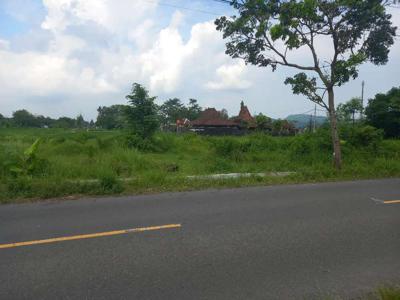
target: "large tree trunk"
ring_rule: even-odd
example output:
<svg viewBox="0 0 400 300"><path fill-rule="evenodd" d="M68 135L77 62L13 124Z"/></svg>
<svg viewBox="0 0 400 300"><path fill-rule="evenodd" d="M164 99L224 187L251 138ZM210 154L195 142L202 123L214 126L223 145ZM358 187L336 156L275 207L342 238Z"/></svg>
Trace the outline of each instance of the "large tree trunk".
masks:
<svg viewBox="0 0 400 300"><path fill-rule="evenodd" d="M338 132L337 124L337 120L334 101L334 93L333 88L329 88L328 91L329 106L329 110L331 130L331 134L334 153L334 164L337 170L341 169L342 164L341 151L340 140Z"/></svg>

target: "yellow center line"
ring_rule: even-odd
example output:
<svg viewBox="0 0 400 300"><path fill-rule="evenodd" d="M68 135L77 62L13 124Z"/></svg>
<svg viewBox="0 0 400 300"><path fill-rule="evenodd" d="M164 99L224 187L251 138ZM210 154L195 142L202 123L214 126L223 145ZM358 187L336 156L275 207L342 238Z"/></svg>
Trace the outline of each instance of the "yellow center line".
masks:
<svg viewBox="0 0 400 300"><path fill-rule="evenodd" d="M385 203L383 204L391 204L400 203L400 200L388 200L383 202Z"/></svg>
<svg viewBox="0 0 400 300"><path fill-rule="evenodd" d="M89 234L78 235L62 237L52 238L40 240L36 240L23 242L19 242L6 244L0 244L0 249L11 248L23 246L52 243L57 242L93 238L109 236L118 235L137 232L152 231L156 230L177 228L181 227L181 224L169 224L167 225L163 225L157 226L136 228L104 232Z"/></svg>

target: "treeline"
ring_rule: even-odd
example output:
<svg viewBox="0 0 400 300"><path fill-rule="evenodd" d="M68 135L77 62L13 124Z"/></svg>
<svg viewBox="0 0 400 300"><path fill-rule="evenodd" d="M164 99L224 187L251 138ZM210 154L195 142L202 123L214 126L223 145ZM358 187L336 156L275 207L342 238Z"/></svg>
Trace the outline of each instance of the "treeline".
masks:
<svg viewBox="0 0 400 300"><path fill-rule="evenodd" d="M47 117L40 115L35 115L24 109L13 112L12 118L7 118L0 114L0 127L7 128L94 128L95 124L93 120L89 122L84 120L83 115L78 115L76 118L62 117L55 119Z"/></svg>
<svg viewBox="0 0 400 300"><path fill-rule="evenodd" d="M152 119L158 128L167 128L175 125L177 119L185 119L193 120L197 119L202 110L196 99L189 99L187 105L177 98L169 99L160 105L154 103L155 97L148 96L147 90L138 84L132 94L127 96L128 105L120 105L102 106L97 109L98 115L96 121L86 121L81 114L75 118L61 117L57 119L33 114L24 109L15 111L10 119L0 114L0 127L8 127L27 128L31 127L42 128L85 128L116 129L131 128L129 120L132 113L132 107L130 97L137 97L135 105L139 112L137 119L141 118L141 113L148 114L150 109ZM380 93L368 101L367 107L363 108L360 98L354 98L336 108L339 122L342 126L349 125L369 125L382 130L387 138L400 137L400 88L393 88L386 93ZM295 130L293 123L287 120L274 120L260 113L255 116L257 129L275 135L292 135ZM227 111L223 109L220 113L228 119Z"/></svg>
<svg viewBox="0 0 400 300"><path fill-rule="evenodd" d="M154 105L158 122L161 127L166 127L175 124L177 119L187 119L192 120L197 119L202 110L196 99L189 99L189 103L185 104L178 98L170 98L161 105ZM95 123L97 127L105 129L120 129L129 127L127 116L129 113L129 105L125 105L117 104L118 105L104 106L97 108L98 115Z"/></svg>
<svg viewBox="0 0 400 300"><path fill-rule="evenodd" d="M373 98L369 100L367 105L364 109L360 98L351 98L348 102L338 105L337 112L339 123L343 126L349 125L354 126L366 126L364 125L372 126L382 131L387 138L400 138L400 87L398 88L394 87L386 93L379 93Z"/></svg>
<svg viewBox="0 0 400 300"><path fill-rule="evenodd" d="M36 115L24 109L18 110L13 113L12 117L8 118L0 114L0 127L7 128L64 128L68 129L75 128L89 128L112 129L121 129L129 127L127 117L129 113L129 105L116 104L109 106L100 106L97 110L98 113L96 121L85 121L82 115L78 115L76 118L62 117L55 119L40 115ZM196 99L189 99L189 102L186 106L179 98L173 98L166 101L161 105L155 105L156 109L158 123L163 127L174 124L177 119L186 119L193 120L197 118L202 110Z"/></svg>

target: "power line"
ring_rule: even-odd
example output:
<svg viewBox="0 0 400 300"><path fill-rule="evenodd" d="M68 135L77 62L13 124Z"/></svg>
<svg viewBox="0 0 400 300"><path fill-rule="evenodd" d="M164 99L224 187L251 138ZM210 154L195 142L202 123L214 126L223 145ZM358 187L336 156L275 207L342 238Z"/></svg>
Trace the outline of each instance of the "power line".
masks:
<svg viewBox="0 0 400 300"><path fill-rule="evenodd" d="M207 14L215 16L219 16L222 14L219 14L209 11L198 9L192 8L174 4L164 2L160 2L149 0L141 0L148 3L157 4L161 6L169 7L174 8L181 9L194 12L200 13Z"/></svg>
<svg viewBox="0 0 400 300"><path fill-rule="evenodd" d="M228 4L232 4L234 2L227 0L213 0L211 1L222 3Z"/></svg>

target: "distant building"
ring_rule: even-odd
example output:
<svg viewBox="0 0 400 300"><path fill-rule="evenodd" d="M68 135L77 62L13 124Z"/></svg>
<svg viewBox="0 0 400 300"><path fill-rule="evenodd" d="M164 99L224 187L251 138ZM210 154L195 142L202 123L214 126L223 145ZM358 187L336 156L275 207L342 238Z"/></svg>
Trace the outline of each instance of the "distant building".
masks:
<svg viewBox="0 0 400 300"><path fill-rule="evenodd" d="M201 112L199 118L190 122L191 129L189 130L196 132L209 135L241 135L247 133L247 129L254 129L256 125L255 119L251 115L247 107L242 100L239 115L230 119L224 118L222 114L214 108L208 108Z"/></svg>
<svg viewBox="0 0 400 300"><path fill-rule="evenodd" d="M244 105L244 103L242 100L240 111L238 116L232 119L242 127L245 127L249 129L253 129L256 128L256 122L249 111L248 107Z"/></svg>

